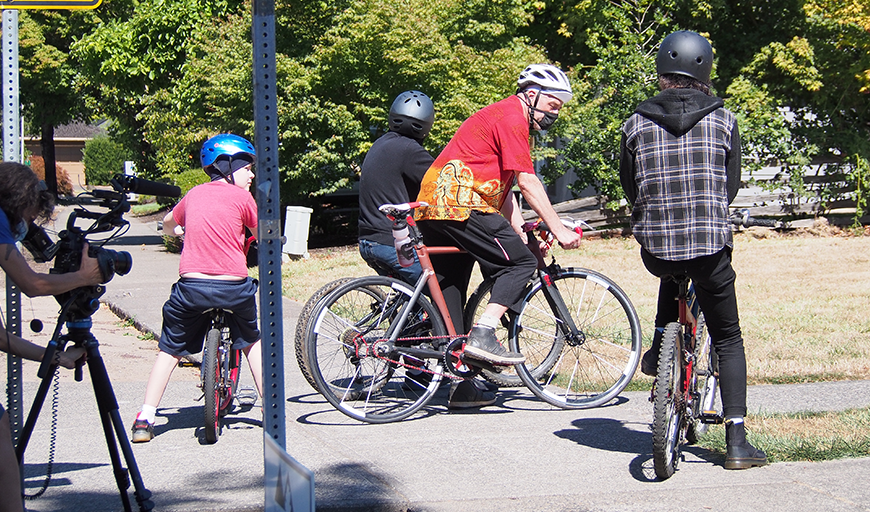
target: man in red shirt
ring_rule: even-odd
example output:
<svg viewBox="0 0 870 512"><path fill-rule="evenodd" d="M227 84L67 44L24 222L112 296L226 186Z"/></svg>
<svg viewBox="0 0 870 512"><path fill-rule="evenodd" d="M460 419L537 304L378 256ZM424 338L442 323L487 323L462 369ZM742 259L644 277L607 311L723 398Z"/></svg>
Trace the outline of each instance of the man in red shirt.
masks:
<svg viewBox="0 0 870 512"><path fill-rule="evenodd" d="M530 153L530 130L548 130L556 119L561 108L572 96L571 86L564 72L550 64L535 64L527 67L520 75L516 94L482 109L466 120L424 176L418 200L430 204L415 212L419 227L427 245L452 245L462 247L468 254L432 256L432 260L457 332L468 332L462 321L462 311L473 264L477 260L485 277L494 281L490 302L470 332L465 350L468 356L502 365L522 364L525 356L506 350L496 338L494 329L502 315L517 301L536 267L537 261L526 245L527 239L522 230L523 221L517 200L510 192L515 180L528 204L547 224L564 248L579 247L580 236L562 225L549 200L543 185L536 176Z"/></svg>

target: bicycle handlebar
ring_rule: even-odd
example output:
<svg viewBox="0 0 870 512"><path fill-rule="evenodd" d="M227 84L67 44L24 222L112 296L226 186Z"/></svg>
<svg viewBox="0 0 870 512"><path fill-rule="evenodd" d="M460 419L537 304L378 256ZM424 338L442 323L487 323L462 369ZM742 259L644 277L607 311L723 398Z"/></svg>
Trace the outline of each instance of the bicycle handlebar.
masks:
<svg viewBox="0 0 870 512"><path fill-rule="evenodd" d="M772 219L762 219L751 217L748 209L742 209L734 212L730 217L731 224L741 227L749 227L754 226L767 227L777 229L786 227L784 222Z"/></svg>

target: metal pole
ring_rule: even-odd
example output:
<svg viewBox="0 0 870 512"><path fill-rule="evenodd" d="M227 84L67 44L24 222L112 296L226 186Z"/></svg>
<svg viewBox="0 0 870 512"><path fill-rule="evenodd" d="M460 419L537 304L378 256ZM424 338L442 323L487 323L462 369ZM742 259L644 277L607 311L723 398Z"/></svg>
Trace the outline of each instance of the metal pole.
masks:
<svg viewBox="0 0 870 512"><path fill-rule="evenodd" d="M286 449L283 337L282 279L281 271L282 251L280 221L279 169L278 160L275 34L275 0L254 0L252 20L255 144L257 155L257 184L259 263L259 284L263 362L264 410L264 435L272 438L282 449Z"/></svg>
<svg viewBox="0 0 870 512"><path fill-rule="evenodd" d="M2 10L2 51L3 143L4 162L20 162L20 122L19 75L18 10ZM14 445L17 443L22 420L21 358L17 356L7 355L7 407ZM7 331L17 335L21 335L21 321L20 290L7 276L6 283Z"/></svg>

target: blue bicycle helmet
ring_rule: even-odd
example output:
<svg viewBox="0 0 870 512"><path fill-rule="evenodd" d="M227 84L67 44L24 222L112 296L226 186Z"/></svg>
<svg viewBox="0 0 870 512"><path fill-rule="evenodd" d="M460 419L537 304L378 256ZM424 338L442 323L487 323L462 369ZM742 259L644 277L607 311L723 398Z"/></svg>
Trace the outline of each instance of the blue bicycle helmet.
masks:
<svg viewBox="0 0 870 512"><path fill-rule="evenodd" d="M201 163L204 170L213 180L220 179L231 179L233 173L238 169L255 162L256 152L253 144L245 138L232 134L220 134L209 139L203 144L201 152Z"/></svg>

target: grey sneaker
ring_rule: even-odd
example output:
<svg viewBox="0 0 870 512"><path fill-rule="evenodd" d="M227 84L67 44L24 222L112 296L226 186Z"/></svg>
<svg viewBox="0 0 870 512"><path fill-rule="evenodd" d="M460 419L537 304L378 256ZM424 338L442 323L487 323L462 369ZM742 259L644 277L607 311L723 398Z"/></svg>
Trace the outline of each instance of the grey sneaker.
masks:
<svg viewBox="0 0 870 512"><path fill-rule="evenodd" d="M148 442L154 437L153 424L152 424L145 420L135 419L132 429L132 443L139 443Z"/></svg>
<svg viewBox="0 0 870 512"><path fill-rule="evenodd" d="M494 393L480 389L474 381L464 380L451 387L448 404L448 409L463 409L481 407L493 404L496 400Z"/></svg>
<svg viewBox="0 0 870 512"><path fill-rule="evenodd" d="M465 354L472 358L487 361L497 365L513 365L523 363L526 357L521 354L506 350L498 341L495 335L495 331L484 327L474 326L470 333L465 348Z"/></svg>

